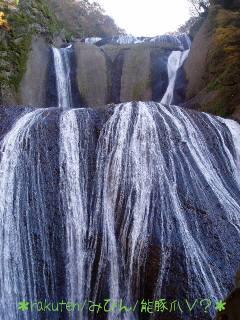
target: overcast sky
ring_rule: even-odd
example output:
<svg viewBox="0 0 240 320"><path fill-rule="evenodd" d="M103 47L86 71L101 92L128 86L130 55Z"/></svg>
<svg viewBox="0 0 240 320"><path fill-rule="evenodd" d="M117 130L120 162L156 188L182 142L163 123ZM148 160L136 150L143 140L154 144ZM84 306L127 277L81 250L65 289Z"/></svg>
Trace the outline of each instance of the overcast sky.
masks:
<svg viewBox="0 0 240 320"><path fill-rule="evenodd" d="M114 19L118 26L126 30L127 33L137 36L152 36L169 32L174 31L189 18L189 13L188 0L96 0L94 1L99 2L106 12L109 15Z"/></svg>

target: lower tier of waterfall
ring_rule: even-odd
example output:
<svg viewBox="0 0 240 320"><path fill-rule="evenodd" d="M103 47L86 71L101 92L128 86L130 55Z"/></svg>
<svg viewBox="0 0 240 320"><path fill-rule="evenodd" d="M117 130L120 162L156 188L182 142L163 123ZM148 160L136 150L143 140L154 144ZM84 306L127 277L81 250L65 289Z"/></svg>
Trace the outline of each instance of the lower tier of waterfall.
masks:
<svg viewBox="0 0 240 320"><path fill-rule="evenodd" d="M238 250L240 243L240 167L240 146L236 138L240 128L236 122L172 106L164 106L158 103L134 102L109 106L103 110L47 108L43 109L25 108L0 108L0 115L4 122L0 127L1 144L0 155L0 265L0 320L79 319L83 320L100 319L136 320L141 319L184 319L188 320L213 319L215 312L214 301L224 298L232 289L235 274L240 263ZM168 303L165 310L153 313L144 311L143 301L164 301ZM72 312L55 305L61 301L78 302L81 307ZM39 301L54 303L56 311L39 308ZM20 302L29 302L25 311L18 307ZM100 303L103 307L98 310L92 306Z"/></svg>

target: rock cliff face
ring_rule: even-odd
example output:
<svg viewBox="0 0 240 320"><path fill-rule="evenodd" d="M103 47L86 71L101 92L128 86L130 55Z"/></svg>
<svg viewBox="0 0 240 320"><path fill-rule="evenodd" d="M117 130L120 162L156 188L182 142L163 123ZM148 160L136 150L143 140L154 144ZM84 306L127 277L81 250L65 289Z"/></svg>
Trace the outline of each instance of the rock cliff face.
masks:
<svg viewBox="0 0 240 320"><path fill-rule="evenodd" d="M240 7L240 1L238 0L210 0L210 4L213 5L220 5L224 7L224 8L231 9L239 9Z"/></svg>
<svg viewBox="0 0 240 320"><path fill-rule="evenodd" d="M78 89L81 95L84 104L93 106L106 104L108 100L108 81L107 62L103 51L97 47L93 45L87 45L79 43L74 44L74 50L76 58L76 62L77 66L76 71Z"/></svg>
<svg viewBox="0 0 240 320"><path fill-rule="evenodd" d="M20 104L27 105L46 106L46 89L48 74L48 63L46 63L49 59L50 49L48 45L43 38L33 38L29 53L25 72L22 80L19 87L19 93L17 98Z"/></svg>
<svg viewBox="0 0 240 320"><path fill-rule="evenodd" d="M8 23L9 28L0 28L0 104L10 105L15 104L41 104L45 103L45 97L41 86L39 92L35 92L38 83L43 81L44 75L49 59L46 59L46 49L43 43L53 44L58 46L67 41L72 37L79 36L86 37L92 35L98 30L100 35L107 35L108 36L122 32L115 24L113 20L103 14L100 7L92 6L86 1L81 1L79 4L70 0L63 0L59 1L51 0L21 0L16 10L9 7L0 6L1 11L3 11ZM43 38L40 42L36 42L36 38ZM26 88L30 83L29 92ZM65 9L63 16L60 14Z"/></svg>
<svg viewBox="0 0 240 320"><path fill-rule="evenodd" d="M116 103L132 101L161 101L168 85L168 61L170 53L176 48L174 46L166 48L159 44L124 44L120 45L108 44L99 47L95 45L86 44L76 40L72 47L70 60L71 70L71 77L74 99L73 103L75 107L85 106L89 106L97 108L110 103ZM20 105L39 106L43 107L56 106L57 101L56 92L56 78L52 48L44 38L34 37L31 43L25 70L26 70L20 83L18 92L15 96L16 102ZM183 69L180 68L177 74L176 89L174 100L177 103L184 101L185 94Z"/></svg>
<svg viewBox="0 0 240 320"><path fill-rule="evenodd" d="M31 42L34 37L42 37L47 42L53 41L54 35L58 33L62 30L62 26L49 9L46 0L22 0L16 10L12 10L7 8L2 9L5 13L9 26L9 30L0 29L0 102L5 105L22 102L22 95L20 91L20 99L19 94L20 83L23 78L23 87L26 80L26 75L30 73L29 69L33 57L31 52L35 44ZM39 64L34 67L34 68L39 70L45 67ZM36 53L37 50L33 50L37 57L43 53ZM28 70L25 69L28 63ZM29 81L33 80L30 76ZM33 90L30 86L29 91ZM42 62L41 58L38 63ZM36 56L34 61L37 61ZM35 85L31 83L33 87Z"/></svg>
<svg viewBox="0 0 240 320"><path fill-rule="evenodd" d="M91 45L77 43L74 45L77 67L77 82L79 91L84 103L89 106L100 106L109 103L115 103L140 100L145 101L152 100L159 101L162 97L166 89L168 81L167 68L167 61L170 51L162 49L161 46L139 45L106 45L102 47Z"/></svg>
<svg viewBox="0 0 240 320"><path fill-rule="evenodd" d="M56 101L52 54L50 49L51 45L60 46L67 40L68 36L66 29L53 14L51 10L58 4L53 0L48 3L44 0L36 1L23 0L18 11L10 12L8 17L11 28L10 32L0 30L0 81L0 103L7 105L16 104L46 106L54 106ZM166 89L168 76L166 67L171 48L165 48L147 43L136 45L127 44L115 45L109 41L98 46L83 43L75 38L74 42L72 62L75 72L74 77L76 94L81 96L81 105L98 107L110 103L114 103L138 100L149 101L147 100L160 101ZM218 115L240 120L240 80L239 76L240 62L240 47L239 43L240 31L240 12L238 8L239 0L231 1L230 9L225 9L226 3L215 1L211 6L207 17L194 38L189 56L184 66L187 81L186 98L183 86L174 92L180 94L175 100L177 104L185 102L185 106ZM178 74L179 83L185 83L183 74ZM70 1L62 0L64 4L70 3L69 15L72 9ZM90 34L86 31L85 35Z"/></svg>
<svg viewBox="0 0 240 320"><path fill-rule="evenodd" d="M218 115L229 117L240 120L240 80L239 76L240 64L240 46L239 42L240 32L240 10L227 10L220 6L215 6L210 8L209 15L194 39L190 55L185 65L186 74L188 82L187 93L188 106L193 107L199 110L209 112Z"/></svg>
<svg viewBox="0 0 240 320"><path fill-rule="evenodd" d="M229 294L225 301L226 302L225 309L224 311L218 313L216 319L217 320L236 320L240 318L239 297L240 299L240 273L238 272L235 279L235 287L233 291Z"/></svg>

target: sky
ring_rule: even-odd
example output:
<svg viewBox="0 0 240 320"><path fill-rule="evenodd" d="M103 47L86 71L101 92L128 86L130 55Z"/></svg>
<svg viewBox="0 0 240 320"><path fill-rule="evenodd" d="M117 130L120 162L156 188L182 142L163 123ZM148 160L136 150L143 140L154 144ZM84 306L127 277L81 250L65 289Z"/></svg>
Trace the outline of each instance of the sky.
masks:
<svg viewBox="0 0 240 320"><path fill-rule="evenodd" d="M135 36L153 36L169 32L176 31L178 27L184 23L190 16L188 0L94 0L97 2L104 8L105 12L113 18L119 27L125 29L126 32Z"/></svg>

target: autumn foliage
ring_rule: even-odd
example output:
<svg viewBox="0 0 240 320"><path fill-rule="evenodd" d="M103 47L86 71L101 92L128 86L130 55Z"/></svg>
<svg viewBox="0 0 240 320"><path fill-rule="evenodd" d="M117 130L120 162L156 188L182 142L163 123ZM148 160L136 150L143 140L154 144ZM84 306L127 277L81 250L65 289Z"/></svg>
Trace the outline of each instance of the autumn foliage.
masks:
<svg viewBox="0 0 240 320"><path fill-rule="evenodd" d="M0 28L1 28L8 31L10 30L10 28L6 19L5 16L4 12L1 12L0 10Z"/></svg>
<svg viewBox="0 0 240 320"><path fill-rule="evenodd" d="M0 9L2 10L6 9L6 8L11 10L12 9L16 9L19 2L19 0L0 0ZM4 12L5 11L0 11L0 28L9 31L10 29L10 27L8 23L7 18Z"/></svg>

